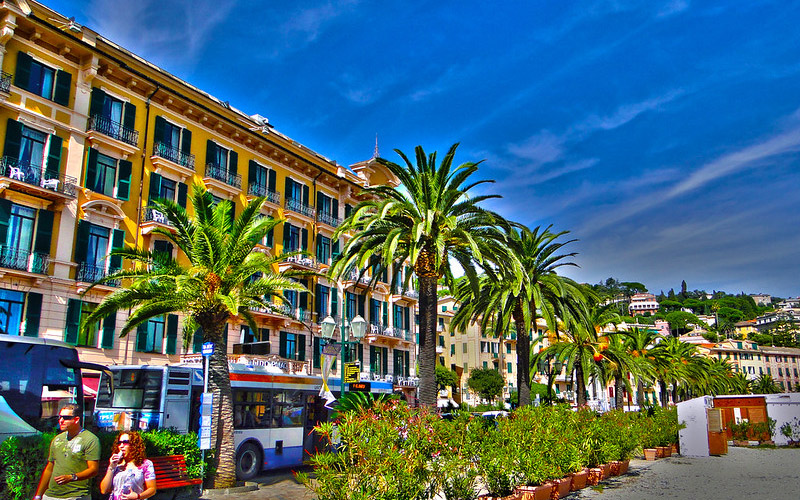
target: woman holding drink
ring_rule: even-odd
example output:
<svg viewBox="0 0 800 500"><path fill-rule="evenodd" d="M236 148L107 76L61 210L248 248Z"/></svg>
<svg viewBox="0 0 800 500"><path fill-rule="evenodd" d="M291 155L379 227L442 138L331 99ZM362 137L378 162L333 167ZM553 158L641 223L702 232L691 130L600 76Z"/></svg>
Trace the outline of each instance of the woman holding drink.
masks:
<svg viewBox="0 0 800 500"><path fill-rule="evenodd" d="M132 431L123 431L116 438L113 447L108 469L100 484L100 490L103 495L112 492L108 500L144 500L156 494L156 485L155 474L152 462L146 459L144 443L138 432Z"/></svg>

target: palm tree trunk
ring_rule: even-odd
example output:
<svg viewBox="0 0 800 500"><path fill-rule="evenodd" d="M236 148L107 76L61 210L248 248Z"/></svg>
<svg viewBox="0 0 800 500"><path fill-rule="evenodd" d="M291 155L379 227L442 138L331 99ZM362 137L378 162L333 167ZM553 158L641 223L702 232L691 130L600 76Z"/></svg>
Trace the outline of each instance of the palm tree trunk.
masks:
<svg viewBox="0 0 800 500"><path fill-rule="evenodd" d="M419 288L419 309L420 313L419 336L419 357L418 361L419 367L419 404L436 408L437 400L437 388L435 379L436 353L436 325L438 317L437 312L438 297L437 290L437 278L433 276L422 276L418 274Z"/></svg>
<svg viewBox="0 0 800 500"><path fill-rule="evenodd" d="M580 356L580 354L574 363L574 367L576 375L576 403L578 407L584 406L587 404L586 391L583 368Z"/></svg>
<svg viewBox="0 0 800 500"><path fill-rule="evenodd" d="M512 312L517 332L517 379L518 401L519 406L531 405L530 365L530 337L528 332L525 327L522 308L520 303L517 304Z"/></svg>
<svg viewBox="0 0 800 500"><path fill-rule="evenodd" d="M236 480L232 396L229 369L226 348L226 343L222 337L224 333L224 324L227 314L199 324L202 329L204 342L214 342L216 347L209 361L209 390L213 395L212 420L215 424L212 428L211 441L216 451L214 459L216 472L211 484L211 488L225 488L235 486Z"/></svg>
<svg viewBox="0 0 800 500"><path fill-rule="evenodd" d="M614 380L615 404L615 409L622 409L624 405L623 389L624 385L621 376L616 376Z"/></svg>
<svg viewBox="0 0 800 500"><path fill-rule="evenodd" d="M644 384L639 378L637 381L637 394L636 396L637 400L637 404L641 410L645 405L644 392Z"/></svg>
<svg viewBox="0 0 800 500"><path fill-rule="evenodd" d="M665 381L659 381L660 386L661 402L662 407L667 408L668 392L667 385Z"/></svg>

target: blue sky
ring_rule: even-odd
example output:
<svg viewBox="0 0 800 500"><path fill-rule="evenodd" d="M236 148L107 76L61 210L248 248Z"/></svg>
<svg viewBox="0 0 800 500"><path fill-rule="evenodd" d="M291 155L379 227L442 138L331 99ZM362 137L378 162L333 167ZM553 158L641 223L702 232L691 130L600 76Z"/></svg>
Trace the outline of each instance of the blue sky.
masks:
<svg viewBox="0 0 800 500"><path fill-rule="evenodd" d="M571 2L335 1L284 2L188 0L184 1L52 0L46 4L243 111L265 115L278 130L343 165L370 158L377 133L381 156L398 161L394 147L410 153L416 145L441 152L460 141L458 162L485 159L480 175L497 180L491 189L504 197L491 206L516 221L571 231L580 268L566 274L592 284L610 276L643 282L656 293L688 283L688 288L795 296L800 293L800 74L800 3L793 1L575 1Z"/></svg>

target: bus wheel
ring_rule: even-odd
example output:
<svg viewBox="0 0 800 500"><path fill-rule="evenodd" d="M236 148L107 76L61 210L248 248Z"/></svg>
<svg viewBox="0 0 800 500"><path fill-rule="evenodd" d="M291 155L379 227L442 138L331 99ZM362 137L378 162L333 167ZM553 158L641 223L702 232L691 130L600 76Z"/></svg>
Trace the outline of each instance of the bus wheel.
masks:
<svg viewBox="0 0 800 500"><path fill-rule="evenodd" d="M253 478L261 471L262 467L261 451L252 443L245 443L240 449L237 455L236 462L236 475L241 480L248 480Z"/></svg>

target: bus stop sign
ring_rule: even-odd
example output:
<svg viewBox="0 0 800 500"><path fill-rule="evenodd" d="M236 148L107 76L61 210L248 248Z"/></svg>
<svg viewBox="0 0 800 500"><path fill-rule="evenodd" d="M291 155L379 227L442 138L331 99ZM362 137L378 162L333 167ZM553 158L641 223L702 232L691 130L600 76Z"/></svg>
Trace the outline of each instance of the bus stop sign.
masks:
<svg viewBox="0 0 800 500"><path fill-rule="evenodd" d="M214 343L211 342L207 342L202 344L202 355L205 356L212 356L214 352L214 347L215 347Z"/></svg>
<svg viewBox="0 0 800 500"><path fill-rule="evenodd" d="M355 363L344 363L344 378L343 383L350 384L360 382L360 368L358 364L354 362Z"/></svg>

